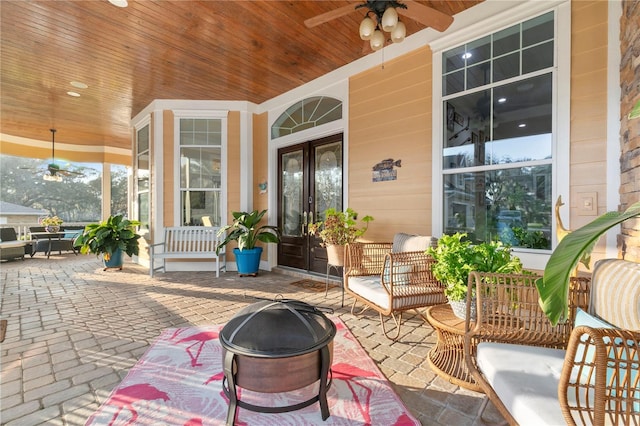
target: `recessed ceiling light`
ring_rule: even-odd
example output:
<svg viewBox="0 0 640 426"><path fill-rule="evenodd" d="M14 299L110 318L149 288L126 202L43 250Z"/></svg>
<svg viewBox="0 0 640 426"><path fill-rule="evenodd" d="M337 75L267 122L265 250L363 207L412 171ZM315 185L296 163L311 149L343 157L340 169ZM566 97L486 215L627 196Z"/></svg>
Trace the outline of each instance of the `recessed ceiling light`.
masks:
<svg viewBox="0 0 640 426"><path fill-rule="evenodd" d="M81 89L87 89L88 87L88 85L84 83L76 81L71 81L70 83L73 87Z"/></svg>
<svg viewBox="0 0 640 426"><path fill-rule="evenodd" d="M112 5L123 8L128 6L128 4L127 0L108 0Z"/></svg>
<svg viewBox="0 0 640 426"><path fill-rule="evenodd" d="M503 103L507 101L507 99L503 97L501 98L499 98L498 101L499 103Z"/></svg>
<svg viewBox="0 0 640 426"><path fill-rule="evenodd" d="M526 127L526 124L522 123L517 126L520 128L522 128Z"/></svg>
<svg viewBox="0 0 640 426"><path fill-rule="evenodd" d="M69 91L66 93L70 96L75 97L80 97L81 95L79 93L71 91Z"/></svg>
<svg viewBox="0 0 640 426"><path fill-rule="evenodd" d="M469 52L465 52L462 56L463 59L468 59L472 57L472 54Z"/></svg>

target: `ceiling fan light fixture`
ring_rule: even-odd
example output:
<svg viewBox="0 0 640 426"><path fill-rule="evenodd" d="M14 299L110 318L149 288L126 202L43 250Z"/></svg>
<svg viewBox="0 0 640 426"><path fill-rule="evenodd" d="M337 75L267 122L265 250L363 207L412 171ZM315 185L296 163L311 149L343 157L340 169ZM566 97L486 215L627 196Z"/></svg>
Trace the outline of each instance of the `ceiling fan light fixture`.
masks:
<svg viewBox="0 0 640 426"><path fill-rule="evenodd" d="M44 174L43 176L43 180L53 182L62 182L62 180L63 180L61 176L57 175Z"/></svg>
<svg viewBox="0 0 640 426"><path fill-rule="evenodd" d="M111 4L118 7L123 8L128 6L128 1L126 0L108 0Z"/></svg>
<svg viewBox="0 0 640 426"><path fill-rule="evenodd" d="M365 17L361 23L359 29L359 33L362 40L370 40L376 28L376 24L369 16L365 16Z"/></svg>
<svg viewBox="0 0 640 426"><path fill-rule="evenodd" d="M385 42L385 38L381 30L377 29L376 29L372 35L370 39L370 45L372 50L377 51L383 48Z"/></svg>
<svg viewBox="0 0 640 426"><path fill-rule="evenodd" d="M398 13L394 7L387 7L382 16L381 21L382 29L387 32L391 32L396 26L398 22Z"/></svg>
<svg viewBox="0 0 640 426"><path fill-rule="evenodd" d="M391 40L395 43L400 43L405 40L406 32L406 27L404 23L400 21L398 21L395 27L391 32Z"/></svg>

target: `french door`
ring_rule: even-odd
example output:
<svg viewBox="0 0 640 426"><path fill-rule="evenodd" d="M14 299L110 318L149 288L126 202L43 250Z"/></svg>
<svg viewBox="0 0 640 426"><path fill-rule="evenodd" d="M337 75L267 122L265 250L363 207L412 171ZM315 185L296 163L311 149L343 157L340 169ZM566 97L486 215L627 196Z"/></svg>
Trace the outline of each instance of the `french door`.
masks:
<svg viewBox="0 0 640 426"><path fill-rule="evenodd" d="M278 151L278 168L279 172L278 193L278 224L282 232L282 238L278 248L278 265L314 272L325 273L327 263L326 250L320 246L320 239L308 234L308 224L324 219L323 214L325 210L331 207L342 211L343 189L343 134L336 135L283 148Z"/></svg>

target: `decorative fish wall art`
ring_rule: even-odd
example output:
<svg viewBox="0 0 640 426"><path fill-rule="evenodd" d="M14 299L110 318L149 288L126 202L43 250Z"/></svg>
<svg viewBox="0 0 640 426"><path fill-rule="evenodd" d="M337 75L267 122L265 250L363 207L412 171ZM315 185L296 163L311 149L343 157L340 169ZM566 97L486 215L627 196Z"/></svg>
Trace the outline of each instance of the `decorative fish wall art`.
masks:
<svg viewBox="0 0 640 426"><path fill-rule="evenodd" d="M373 166L372 170L372 181L375 182L397 180L397 170L393 167L401 167L401 160L394 160L390 158L389 159L385 159Z"/></svg>

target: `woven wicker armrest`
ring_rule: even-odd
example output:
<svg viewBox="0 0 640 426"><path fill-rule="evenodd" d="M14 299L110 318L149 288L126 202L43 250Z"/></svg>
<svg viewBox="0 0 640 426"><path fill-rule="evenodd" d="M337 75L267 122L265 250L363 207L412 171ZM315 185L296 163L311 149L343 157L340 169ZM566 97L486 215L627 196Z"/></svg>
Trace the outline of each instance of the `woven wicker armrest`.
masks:
<svg viewBox="0 0 640 426"><path fill-rule="evenodd" d="M357 276L380 275L384 269L385 256L391 251L392 243L360 243L358 242L346 245L345 250L345 258L344 273L345 277L352 276Z"/></svg>
<svg viewBox="0 0 640 426"><path fill-rule="evenodd" d="M585 326L577 326L571 335L558 388L558 395L562 411L568 424L619 425L640 425L640 331L623 330L612 328L593 328Z"/></svg>

